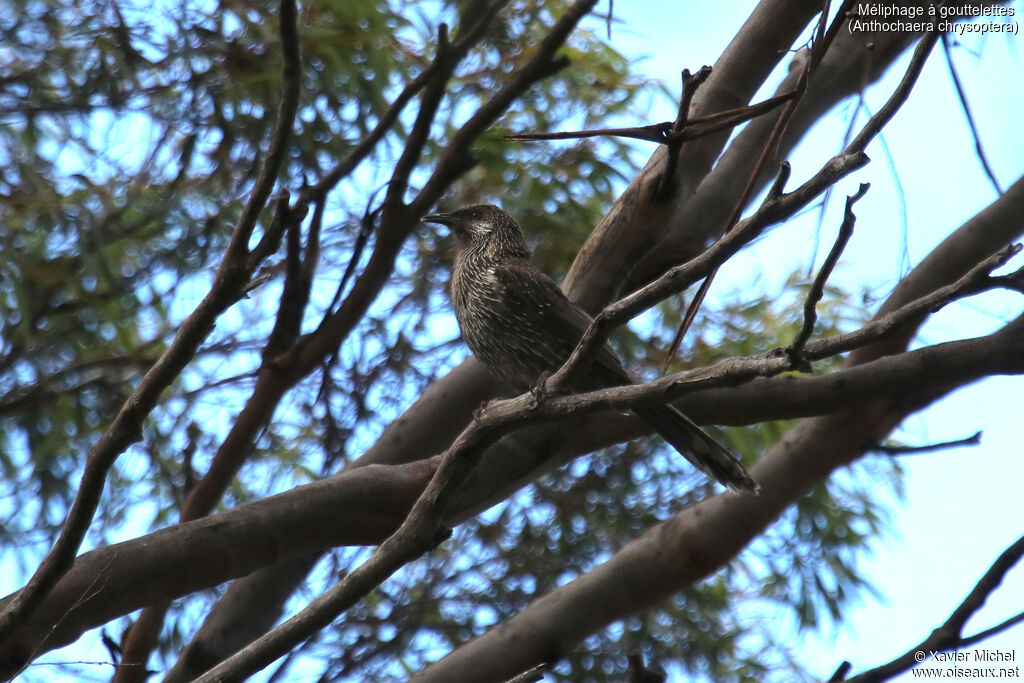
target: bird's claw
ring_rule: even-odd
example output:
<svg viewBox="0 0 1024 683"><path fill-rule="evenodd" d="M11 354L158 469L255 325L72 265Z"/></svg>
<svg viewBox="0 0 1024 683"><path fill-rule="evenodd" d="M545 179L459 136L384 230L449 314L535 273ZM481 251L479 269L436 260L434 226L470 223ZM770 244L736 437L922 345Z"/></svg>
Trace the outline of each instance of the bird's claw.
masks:
<svg viewBox="0 0 1024 683"><path fill-rule="evenodd" d="M543 372L539 377L536 383L530 388L529 393L531 397L531 408L537 408L542 404L548 395L547 382L551 373Z"/></svg>
<svg viewBox="0 0 1024 683"><path fill-rule="evenodd" d="M480 422L483 412L489 407L492 402L491 400L485 400L475 409L472 415L473 422Z"/></svg>

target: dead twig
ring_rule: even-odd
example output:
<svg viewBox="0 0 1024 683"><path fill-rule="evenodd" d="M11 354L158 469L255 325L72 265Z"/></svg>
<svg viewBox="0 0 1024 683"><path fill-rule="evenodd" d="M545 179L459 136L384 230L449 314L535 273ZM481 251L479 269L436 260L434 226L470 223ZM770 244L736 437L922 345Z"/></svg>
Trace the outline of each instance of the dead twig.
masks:
<svg viewBox="0 0 1024 683"><path fill-rule="evenodd" d="M728 110L691 119L679 131L673 131L674 122L670 121L645 126L595 129L572 131L529 133L517 133L504 136L506 140L523 142L588 138L592 137L615 136L636 139L666 145L676 142L680 143L729 129L773 110L794 98L796 91L776 96L757 104Z"/></svg>
<svg viewBox="0 0 1024 683"><path fill-rule="evenodd" d="M825 285L853 233L856 218L852 211L852 206L869 190L870 184L862 183L855 194L847 198L843 220L833 247L823 263L821 269L813 282L804 304L804 313L803 324L794 341L786 350L794 366L802 370L807 363L802 356L803 350L813 331L817 319L816 306L823 296Z"/></svg>
<svg viewBox="0 0 1024 683"><path fill-rule="evenodd" d="M869 450L885 455L894 456L914 455L939 451L966 446L975 446L981 443L982 432L979 431L969 437L957 440L911 447L907 446L893 446L877 445L870 448Z"/></svg>
<svg viewBox="0 0 1024 683"><path fill-rule="evenodd" d="M698 88L705 82L712 72L711 66L704 66L695 74L691 74L688 69L684 69L681 74L682 84L680 101L676 118L668 134L667 151L667 162L655 193L655 201L665 201L671 196L683 141L679 136L686 127L691 102Z"/></svg>

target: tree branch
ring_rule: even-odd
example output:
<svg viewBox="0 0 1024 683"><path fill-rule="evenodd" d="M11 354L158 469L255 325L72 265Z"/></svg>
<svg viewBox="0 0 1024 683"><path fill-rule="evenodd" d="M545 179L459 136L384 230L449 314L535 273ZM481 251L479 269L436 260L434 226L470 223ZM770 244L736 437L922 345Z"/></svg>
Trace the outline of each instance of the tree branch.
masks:
<svg viewBox="0 0 1024 683"><path fill-rule="evenodd" d="M909 96L939 36L937 29L939 22L935 22L935 29L924 34L920 40L909 63L903 78L884 105L872 116L859 133L846 147L847 153L862 151L888 123L905 102Z"/></svg>
<svg viewBox="0 0 1024 683"><path fill-rule="evenodd" d="M556 23L542 41L530 60L511 75L509 81L456 132L424 187L408 205L385 204L375 249L366 268L356 281L346 299L334 314L326 317L316 332L308 337L297 351L298 355L291 365L290 372L297 379L309 372L348 335L380 291L392 269L399 250L420 216L428 210L447 187L471 166L469 155L471 145L507 108L531 86L566 65L567 61L554 57L571 31L597 0L577 0Z"/></svg>
<svg viewBox="0 0 1024 683"><path fill-rule="evenodd" d="M416 197L410 204L410 210L417 218L429 210L449 185L471 166L466 158L471 143L491 125L508 107L534 84L552 75L568 65L568 58L555 56L581 19L590 12L598 0L576 0L564 13L540 43L529 61L512 75L502 88L467 121L452 138L451 142L439 161L435 170Z"/></svg>
<svg viewBox="0 0 1024 683"><path fill-rule="evenodd" d="M888 680L926 661L936 652L944 652L967 647L1009 628L1024 620L1024 613L1016 615L994 627L973 636L966 637L962 635L965 624L985 603L990 595L998 588L1006 574L1016 565L1024 554L1024 535L998 557L968 595L952 613L948 619L919 644L899 657L888 663L848 679L849 683L874 683Z"/></svg>
<svg viewBox="0 0 1024 683"><path fill-rule="evenodd" d="M428 85L437 81L440 72L447 69L450 62L453 66L460 62L473 46L478 44L484 32L500 9L507 4L507 0L492 2L485 0L477 0L474 5L480 9L478 19L469 27L460 27L459 38L443 52L439 49L428 67L410 81L406 85L381 117L374 128L360 140L358 144L319 181L309 189L309 197L323 196L353 171L373 150L395 123L401 113L415 95ZM447 75L442 82L447 83Z"/></svg>
<svg viewBox="0 0 1024 683"><path fill-rule="evenodd" d="M767 166L769 159L777 159L783 138L800 102L806 93L808 85L823 57L839 33L839 29L845 21L846 12L853 4L853 0L845 0L827 30L830 1L824 0L809 56L805 62L795 88L796 95L781 111L748 176L743 190L736 201L723 231L726 235L735 227L748 203L753 196L763 171ZM664 367L666 371L674 358L685 335L695 318L717 273L717 268L708 273L691 300L667 353ZM780 193L784 188L777 186Z"/></svg>
<svg viewBox="0 0 1024 683"><path fill-rule="evenodd" d="M451 534L441 529L443 517L449 503L487 447L503 434L514 429L522 415L490 415L497 411L487 410L481 416L479 422L471 424L441 458L441 462L434 475L399 528L378 547L367 561L350 572L330 589L316 598L302 611L196 679L198 683L206 683L243 680L289 652L297 645L327 626L341 613L378 586L393 573L432 548Z"/></svg>

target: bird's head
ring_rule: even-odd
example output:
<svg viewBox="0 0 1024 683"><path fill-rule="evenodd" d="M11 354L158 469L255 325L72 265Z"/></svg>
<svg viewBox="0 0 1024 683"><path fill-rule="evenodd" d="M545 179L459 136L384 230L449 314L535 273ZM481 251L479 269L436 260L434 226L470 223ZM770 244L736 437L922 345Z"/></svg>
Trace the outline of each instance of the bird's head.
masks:
<svg viewBox="0 0 1024 683"><path fill-rule="evenodd" d="M480 204L461 208L449 213L433 213L422 217L420 221L440 224L446 226L457 236L461 249L477 249L490 252L496 252L528 257L529 252L518 223L512 216L497 206L486 204Z"/></svg>

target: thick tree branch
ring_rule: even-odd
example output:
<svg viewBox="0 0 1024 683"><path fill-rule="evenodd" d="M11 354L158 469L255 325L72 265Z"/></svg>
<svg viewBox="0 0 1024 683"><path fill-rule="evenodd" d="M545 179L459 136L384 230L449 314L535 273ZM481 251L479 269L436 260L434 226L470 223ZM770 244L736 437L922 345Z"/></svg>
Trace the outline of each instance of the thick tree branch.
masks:
<svg viewBox="0 0 1024 683"><path fill-rule="evenodd" d="M670 217L662 221L669 233L651 247L645 258L632 254L627 264L631 274L626 286L633 288L648 282L669 267L691 258L708 240L717 238L726 225L726 215L745 186L752 164L774 124L775 114L754 120L737 135L708 174L700 178L699 192L679 203ZM808 86L808 90L789 125L780 150L780 156L785 156L823 115L848 96L856 96L885 73L906 48L919 38L920 34L891 32L874 35L869 46L862 35L852 34L843 28L830 51L824 56L816 77ZM795 59L789 74L776 90L778 94L791 92L800 78L801 69L798 63L808 55L801 51ZM772 180L770 168L758 180L758 189ZM906 5L926 8L931 2L912 0ZM963 8L967 3L946 3L951 10Z"/></svg>
<svg viewBox="0 0 1024 683"><path fill-rule="evenodd" d="M513 430L528 412L529 408L505 413L492 409L485 410L478 420L468 427L442 457L441 462L428 485L398 529L380 544L368 560L350 572L331 588L319 596L300 612L196 679L198 683L207 683L243 680L289 652L299 644L330 624L342 612L351 607L395 572L448 537L451 533L442 529L442 521L449 503L488 447L503 434Z"/></svg>
<svg viewBox="0 0 1024 683"><path fill-rule="evenodd" d="M615 298L624 286L631 290L647 283L667 268L685 259L676 258L630 283L630 275L643 260L645 255L679 225L678 214L702 185L728 138L728 133L722 132L689 142L683 148L676 188L671 202L656 204L649 201L662 175L668 156L661 146L586 241L562 285L570 297L588 311L595 312ZM714 113L741 108L748 103L770 72L789 52L793 43L821 8L820 0L781 1L767 0L760 3L714 65L712 74L694 97L690 114L691 120ZM689 243L695 253L706 245L707 236ZM791 93L795 88L793 83L778 91L779 95ZM748 127L773 118L768 116L751 122Z"/></svg>

